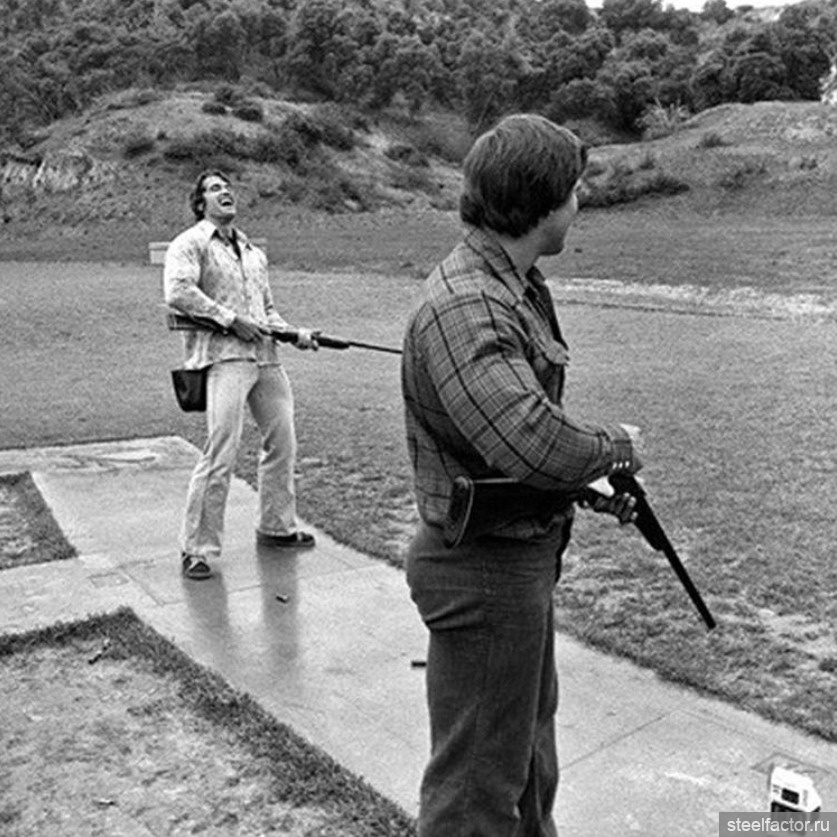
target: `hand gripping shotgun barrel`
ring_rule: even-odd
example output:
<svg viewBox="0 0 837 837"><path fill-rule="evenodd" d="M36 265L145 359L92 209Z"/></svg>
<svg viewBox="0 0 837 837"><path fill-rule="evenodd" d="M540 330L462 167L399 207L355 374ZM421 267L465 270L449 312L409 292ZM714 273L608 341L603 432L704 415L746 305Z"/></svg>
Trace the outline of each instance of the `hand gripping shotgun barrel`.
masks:
<svg viewBox="0 0 837 837"><path fill-rule="evenodd" d="M510 522L524 516L547 516L577 500L592 502L603 496L589 487L577 495L535 489L507 478L472 479L463 475L454 480L453 488L443 534L445 545L452 547L490 532L502 521ZM614 473L607 478L616 494L630 494L636 499L634 524L652 548L663 553L678 577L709 630L716 626L716 622L685 568L649 504L645 490L633 475L625 473Z"/></svg>
<svg viewBox="0 0 837 837"><path fill-rule="evenodd" d="M173 309L166 309L168 329L175 331L194 330L199 329L215 331L221 333L229 333L229 329L225 329L219 324L209 318L203 317L186 315ZM397 348L331 336L314 331L313 335L317 345L326 348L343 350L353 347L393 354L402 354L401 350ZM300 335L296 329L281 329L264 327L264 334L280 342L295 343Z"/></svg>

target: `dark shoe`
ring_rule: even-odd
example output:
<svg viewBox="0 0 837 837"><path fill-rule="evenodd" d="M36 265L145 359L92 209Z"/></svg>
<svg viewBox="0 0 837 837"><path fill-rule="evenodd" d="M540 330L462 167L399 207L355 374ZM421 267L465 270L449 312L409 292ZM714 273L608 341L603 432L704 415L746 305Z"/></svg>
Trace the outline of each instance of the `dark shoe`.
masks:
<svg viewBox="0 0 837 837"><path fill-rule="evenodd" d="M185 553L182 553L182 574L187 578L193 580L204 580L211 577L211 571L206 561L202 556Z"/></svg>
<svg viewBox="0 0 837 837"><path fill-rule="evenodd" d="M258 545L276 548L309 548L315 546L315 538L310 533L299 531L289 535L274 535L265 533L257 530L256 537Z"/></svg>

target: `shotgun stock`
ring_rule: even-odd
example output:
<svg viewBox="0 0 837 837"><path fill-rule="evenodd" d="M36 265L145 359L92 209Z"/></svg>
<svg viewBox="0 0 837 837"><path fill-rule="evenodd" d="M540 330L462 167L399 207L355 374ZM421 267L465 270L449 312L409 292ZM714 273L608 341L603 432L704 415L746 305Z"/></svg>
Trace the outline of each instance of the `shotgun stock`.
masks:
<svg viewBox="0 0 837 837"><path fill-rule="evenodd" d="M496 530L499 525L511 523L524 517L549 517L576 500L585 500L591 503L602 496L590 487L575 495L560 492L539 490L506 478L473 479L461 475L454 480L447 516L443 528L443 539L446 546L454 547ZM649 504L645 490L632 474L618 473L610 476L609 480L616 494L630 493L636 500L634 524L651 547L665 555L709 630L715 627L716 623Z"/></svg>

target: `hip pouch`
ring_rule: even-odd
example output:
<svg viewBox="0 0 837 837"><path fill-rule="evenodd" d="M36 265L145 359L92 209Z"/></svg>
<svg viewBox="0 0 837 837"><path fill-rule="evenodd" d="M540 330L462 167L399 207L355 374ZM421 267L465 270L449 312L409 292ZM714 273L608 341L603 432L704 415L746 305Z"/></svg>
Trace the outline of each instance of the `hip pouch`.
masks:
<svg viewBox="0 0 837 837"><path fill-rule="evenodd" d="M172 382L177 403L184 412L205 412L207 403L206 395L207 387L207 375L210 367L205 367L200 369L176 369L171 371Z"/></svg>

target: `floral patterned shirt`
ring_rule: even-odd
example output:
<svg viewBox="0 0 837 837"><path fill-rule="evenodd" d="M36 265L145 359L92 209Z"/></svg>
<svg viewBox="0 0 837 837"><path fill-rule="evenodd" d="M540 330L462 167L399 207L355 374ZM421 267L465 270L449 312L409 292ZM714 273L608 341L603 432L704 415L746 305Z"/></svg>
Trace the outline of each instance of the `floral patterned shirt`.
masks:
<svg viewBox="0 0 837 837"><path fill-rule="evenodd" d="M285 327L286 321L276 312L268 279L267 256L239 230L234 230L236 247L231 241L226 241L212 221L204 219L174 238L167 249L164 266L163 279L165 301L170 306L187 315L209 318L228 330L237 315L247 316L260 324ZM185 358L184 367L196 369L227 360L250 360L263 365L280 364L275 341L268 338L255 342L244 342L234 335L202 330L183 331Z"/></svg>

